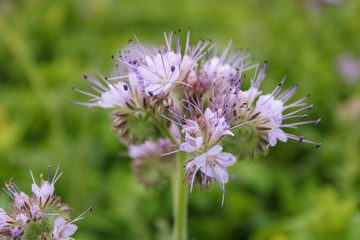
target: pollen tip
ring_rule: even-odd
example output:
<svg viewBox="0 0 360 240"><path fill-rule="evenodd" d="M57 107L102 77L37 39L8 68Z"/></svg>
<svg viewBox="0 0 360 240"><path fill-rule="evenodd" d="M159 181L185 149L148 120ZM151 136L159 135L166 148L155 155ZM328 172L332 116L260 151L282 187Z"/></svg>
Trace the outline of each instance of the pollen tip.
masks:
<svg viewBox="0 0 360 240"><path fill-rule="evenodd" d="M311 105L306 109L309 110L313 108L313 105Z"/></svg>
<svg viewBox="0 0 360 240"><path fill-rule="evenodd" d="M304 114L301 118L301 120L305 119L307 116L307 114Z"/></svg>
<svg viewBox="0 0 360 240"><path fill-rule="evenodd" d="M88 79L88 76L85 72L83 75L84 79Z"/></svg>
<svg viewBox="0 0 360 240"><path fill-rule="evenodd" d="M319 143L317 145L316 143L316 148L318 148L323 144Z"/></svg>
<svg viewBox="0 0 360 240"><path fill-rule="evenodd" d="M315 124L317 125L321 122L321 118L317 119L319 120L316 120Z"/></svg>
<svg viewBox="0 0 360 240"><path fill-rule="evenodd" d="M113 54L111 57L113 60L115 58Z"/></svg>
<svg viewBox="0 0 360 240"><path fill-rule="evenodd" d="M148 91L148 93L152 98L154 95L152 91Z"/></svg>
<svg viewBox="0 0 360 240"><path fill-rule="evenodd" d="M308 94L307 93L306 97L310 97L312 95Z"/></svg>
<svg viewBox="0 0 360 240"><path fill-rule="evenodd" d="M304 139L304 137L302 135L300 138L299 136L298 142L301 143Z"/></svg>
<svg viewBox="0 0 360 240"><path fill-rule="evenodd" d="M299 85L299 83L296 83L295 87L298 87Z"/></svg>
<svg viewBox="0 0 360 240"><path fill-rule="evenodd" d="M90 206L89 211L92 211L94 209L91 207Z"/></svg>
<svg viewBox="0 0 360 240"><path fill-rule="evenodd" d="M128 85L124 84L126 85L123 86L125 91L129 90L128 89Z"/></svg>
<svg viewBox="0 0 360 240"><path fill-rule="evenodd" d="M72 87L73 91L75 88L73 85Z"/></svg>
<svg viewBox="0 0 360 240"><path fill-rule="evenodd" d="M70 104L74 104L74 102L72 101L69 102Z"/></svg>
<svg viewBox="0 0 360 240"><path fill-rule="evenodd" d="M264 64L267 64L268 61L266 60L265 59Z"/></svg>

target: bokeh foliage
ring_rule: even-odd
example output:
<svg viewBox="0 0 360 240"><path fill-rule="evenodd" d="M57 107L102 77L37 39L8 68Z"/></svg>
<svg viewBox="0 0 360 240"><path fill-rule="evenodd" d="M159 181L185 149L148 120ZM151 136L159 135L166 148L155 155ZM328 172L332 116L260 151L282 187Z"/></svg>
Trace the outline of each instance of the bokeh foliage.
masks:
<svg viewBox="0 0 360 240"><path fill-rule="evenodd" d="M2 181L13 177L21 188L29 193L31 181L28 169L32 169L36 175L45 172L48 164L55 166L61 160L64 174L56 185L56 192L75 210L73 218L92 205L95 209L81 221L75 239L169 239L172 217L170 184L161 189L147 189L139 184L131 172L130 160L126 155L126 147L117 141L115 133L111 132L108 110L70 105L69 100L87 100L70 89L73 84L82 89L87 89L87 82L82 79L83 72L110 75L114 65L110 56L127 46L127 40L135 33L142 43L164 43L162 33L174 29L190 30L193 43L200 38L211 38L222 47L232 38L234 48L250 48L257 61L269 60L267 75L262 87L267 93L287 74L286 86L301 84L295 97L299 98L310 92L312 96L308 101L316 106L309 115L314 119L321 117L324 121L318 126L308 126L292 132L323 143L322 147L316 150L314 146L296 142L280 143L265 157L252 161L248 159L240 162L229 170L237 176L228 183L224 208L220 207L221 193L216 184L212 191L201 193L196 190L190 195L189 216L189 239L269 239L273 240L358 239L360 235L360 163L360 125L359 106L360 82L348 84L336 70L336 60L339 55L349 53L360 58L360 0L344 0L337 4L326 4L319 0L253 0L233 1L199 0L155 1L75 0L0 0L0 175ZM3 191L0 195L0 206L5 208L10 199Z"/></svg>

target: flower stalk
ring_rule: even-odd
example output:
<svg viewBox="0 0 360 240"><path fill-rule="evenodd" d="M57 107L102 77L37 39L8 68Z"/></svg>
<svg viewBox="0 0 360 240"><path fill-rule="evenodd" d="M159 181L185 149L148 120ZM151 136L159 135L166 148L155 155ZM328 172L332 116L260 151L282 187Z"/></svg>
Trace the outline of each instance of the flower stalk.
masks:
<svg viewBox="0 0 360 240"><path fill-rule="evenodd" d="M186 152L178 152L178 159L176 163L176 167L172 178L173 200L173 213L174 217L173 234L173 240L187 240L187 215L188 195L188 191L186 185L183 180L185 174L185 170L184 166L186 159Z"/></svg>

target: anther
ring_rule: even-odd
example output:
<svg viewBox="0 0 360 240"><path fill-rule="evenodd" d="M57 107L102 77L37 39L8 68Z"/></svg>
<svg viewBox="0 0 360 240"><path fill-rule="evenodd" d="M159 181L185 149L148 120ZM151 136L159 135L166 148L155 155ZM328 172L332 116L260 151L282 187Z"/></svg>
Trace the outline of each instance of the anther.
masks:
<svg viewBox="0 0 360 240"><path fill-rule="evenodd" d="M83 75L84 79L88 79L88 76L85 72Z"/></svg>
<svg viewBox="0 0 360 240"><path fill-rule="evenodd" d="M316 148L318 148L323 144L319 143L317 145L316 143Z"/></svg>
<svg viewBox="0 0 360 240"><path fill-rule="evenodd" d="M301 138L300 136L298 140L299 142L300 144L304 139L304 137L302 135Z"/></svg>
<svg viewBox="0 0 360 240"><path fill-rule="evenodd" d="M176 71L175 70L175 66L172 66L171 69L172 72Z"/></svg>
<svg viewBox="0 0 360 240"><path fill-rule="evenodd" d="M313 108L313 105L311 105L306 109L309 110Z"/></svg>
<svg viewBox="0 0 360 240"><path fill-rule="evenodd" d="M154 95L152 91L148 91L148 93L152 98Z"/></svg>
<svg viewBox="0 0 360 240"><path fill-rule="evenodd" d="M126 85L123 86L125 91L129 90L128 89L128 85L124 84Z"/></svg>
<svg viewBox="0 0 360 240"><path fill-rule="evenodd" d="M114 59L115 58L112 54L111 58ZM121 56L120 55L120 57L121 57Z"/></svg>
<svg viewBox="0 0 360 240"><path fill-rule="evenodd" d="M305 119L307 116L307 114L304 114L301 118L301 120Z"/></svg>
<svg viewBox="0 0 360 240"><path fill-rule="evenodd" d="M317 119L319 120L316 120L315 124L317 125L321 122L321 118Z"/></svg>

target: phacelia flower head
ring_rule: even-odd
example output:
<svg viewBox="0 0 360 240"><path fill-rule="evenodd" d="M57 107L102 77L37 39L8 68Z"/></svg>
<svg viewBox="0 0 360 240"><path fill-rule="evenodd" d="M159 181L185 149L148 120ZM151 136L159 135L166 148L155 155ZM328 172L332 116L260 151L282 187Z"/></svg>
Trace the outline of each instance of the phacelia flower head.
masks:
<svg viewBox="0 0 360 240"><path fill-rule="evenodd" d="M12 179L5 183L5 188L2 189L13 199L13 203L10 203L11 213L7 213L0 207L0 240L7 240L35 239L73 239L69 237L76 231L71 232L74 228L71 223L63 225L60 224L62 219L68 219L69 217L68 212L72 210L65 204L60 202L60 197L54 196L54 185L55 183L62 173L58 174L59 168L59 164L55 173L54 177L50 183L49 174L47 180L43 180L41 175L41 183L40 187L35 183L32 172L30 170L33 181L32 188L33 192L31 196L30 196L19 190L19 189ZM81 219L83 214L73 221L73 222ZM55 221L55 216L57 216L59 220ZM53 237L51 233L55 232ZM47 170L50 171L50 166Z"/></svg>
<svg viewBox="0 0 360 240"><path fill-rule="evenodd" d="M145 143L138 145L129 145L129 157L133 158L132 167L134 175L137 177L138 181L145 185L147 187L158 188L164 185L166 178L171 171L174 164L175 156L165 154L174 150L174 146L170 140L162 138L156 141L146 141ZM170 132L176 141L181 141L180 133L178 127L174 124L171 125Z"/></svg>
<svg viewBox="0 0 360 240"><path fill-rule="evenodd" d="M321 120L303 121L308 115L302 112L312 109L312 105L307 105L303 102L308 97L289 103L291 97L295 94L297 86L281 91L285 78L279 84L271 94L263 94L260 86L266 75L267 61L261 67L259 63L254 63L248 50L231 51L231 41L219 55L216 44L210 45L210 40L200 40L194 45L190 45L190 35L187 31L185 44L181 44L180 30L165 34L165 46L149 48L139 42L137 38L129 40L130 50L123 51L117 56L113 56L115 63L115 77L105 77L99 74L100 78L85 76L95 93L88 93L74 88L75 90L92 98L88 103L74 102L79 104L115 109L110 115L113 130L117 132L119 139L129 147L129 155L134 158L133 168L139 170L146 162L155 165L155 161L143 161L151 156L164 157L180 151L187 156L188 161L183 163L186 170L185 179L190 185L192 190L194 185L198 185L200 189L209 189L216 180L225 195L225 184L231 175L225 170L239 159L247 157L256 158L259 153L264 154L280 141L286 142L289 138L302 142L314 143L318 148L321 144L307 140L302 136L296 136L285 131L286 128L296 128L300 125L312 123L318 124ZM175 137L170 128L175 125L181 131L181 137ZM246 90L242 85L251 85ZM134 171L136 176L140 176L139 171ZM159 149L160 144L168 146ZM290 119L298 121L288 123ZM160 176L160 170L154 174ZM250 83L242 84L248 81L250 75Z"/></svg>

